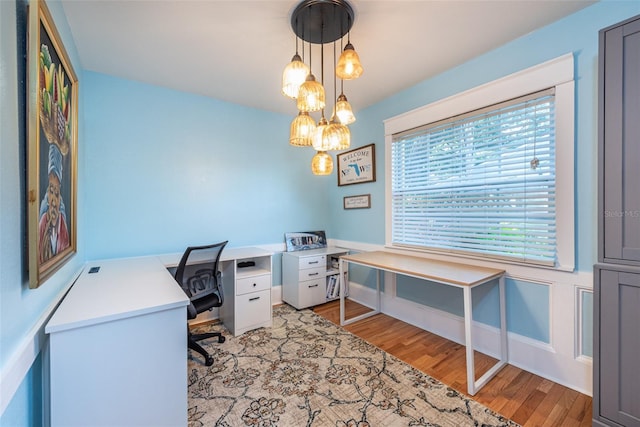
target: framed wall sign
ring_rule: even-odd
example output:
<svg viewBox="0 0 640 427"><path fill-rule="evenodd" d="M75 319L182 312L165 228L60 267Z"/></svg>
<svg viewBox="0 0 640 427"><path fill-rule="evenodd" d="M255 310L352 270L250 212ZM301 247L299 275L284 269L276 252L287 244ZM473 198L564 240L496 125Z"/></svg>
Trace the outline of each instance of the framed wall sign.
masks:
<svg viewBox="0 0 640 427"><path fill-rule="evenodd" d="M41 0L31 0L29 7L27 72L28 76L28 129L27 158L28 180L27 196L28 208L29 284L31 288L37 288L76 253L76 204L77 150L78 84L77 78L45 2Z"/></svg>
<svg viewBox="0 0 640 427"><path fill-rule="evenodd" d="M356 209L371 208L371 194L363 194L365 195L345 196L343 200L343 205L344 209Z"/></svg>
<svg viewBox="0 0 640 427"><path fill-rule="evenodd" d="M368 182L372 182L376 180L375 171L375 143L346 152L337 154L338 172L338 186L362 183Z"/></svg>

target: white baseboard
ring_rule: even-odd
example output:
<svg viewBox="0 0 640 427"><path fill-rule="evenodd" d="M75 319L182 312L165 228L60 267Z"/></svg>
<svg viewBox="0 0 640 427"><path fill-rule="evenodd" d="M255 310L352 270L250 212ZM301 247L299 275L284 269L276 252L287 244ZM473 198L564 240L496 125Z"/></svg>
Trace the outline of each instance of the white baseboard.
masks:
<svg viewBox="0 0 640 427"><path fill-rule="evenodd" d="M590 360L560 353L552 345L509 332L508 336L509 364L580 392L587 395L592 395L592 369ZM464 345L464 318L398 297L391 297L382 293L382 312L403 321L458 343ZM491 326L473 321L474 349L490 356L499 358L500 338L499 329ZM349 286L350 298L369 307L374 307L376 298L374 289L350 281Z"/></svg>

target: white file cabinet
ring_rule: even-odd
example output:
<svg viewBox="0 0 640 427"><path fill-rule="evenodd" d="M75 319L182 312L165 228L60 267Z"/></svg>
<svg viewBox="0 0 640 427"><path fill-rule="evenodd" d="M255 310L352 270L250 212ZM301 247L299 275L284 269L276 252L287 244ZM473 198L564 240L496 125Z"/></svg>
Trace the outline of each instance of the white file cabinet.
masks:
<svg viewBox="0 0 640 427"><path fill-rule="evenodd" d="M271 297L272 275L272 253L255 248L232 248L223 252L223 258L221 264L224 298L224 302L220 310L220 318L224 324L235 337L247 331L261 327L270 327L272 323L272 308Z"/></svg>
<svg viewBox="0 0 640 427"><path fill-rule="evenodd" d="M340 284L339 280L338 261L340 256L348 254L347 250L339 248L324 248L282 253L282 300L299 309L321 304L339 297L339 290Z"/></svg>

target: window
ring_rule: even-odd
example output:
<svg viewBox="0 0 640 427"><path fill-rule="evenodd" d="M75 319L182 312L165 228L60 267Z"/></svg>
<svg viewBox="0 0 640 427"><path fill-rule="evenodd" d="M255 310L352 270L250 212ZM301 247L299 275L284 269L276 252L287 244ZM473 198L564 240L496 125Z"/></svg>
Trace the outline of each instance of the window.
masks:
<svg viewBox="0 0 640 427"><path fill-rule="evenodd" d="M573 82L558 82L556 73L542 70L550 66L556 71L557 62L571 63L568 74L572 75L572 57L552 61L492 83L386 122L388 166L387 210L387 245L497 259L573 270L573 132L568 136L567 128L573 128ZM437 120L415 122L437 116L432 111L439 111ZM570 243L566 228L568 223L571 228ZM535 84L527 83L534 76ZM569 190L570 202L565 201Z"/></svg>

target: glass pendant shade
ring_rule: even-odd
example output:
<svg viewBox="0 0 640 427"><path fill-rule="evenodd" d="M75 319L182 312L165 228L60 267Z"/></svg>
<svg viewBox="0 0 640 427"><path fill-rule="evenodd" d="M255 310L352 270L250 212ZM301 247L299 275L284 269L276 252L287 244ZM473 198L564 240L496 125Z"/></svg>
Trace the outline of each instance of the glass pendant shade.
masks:
<svg viewBox="0 0 640 427"><path fill-rule="evenodd" d="M358 78L364 72L359 57L352 44L348 43L345 47L339 59L336 69L336 73L337 77L346 80L350 80Z"/></svg>
<svg viewBox="0 0 640 427"><path fill-rule="evenodd" d="M340 123L338 119L334 116L328 126L323 131L323 135L322 137L324 146L328 147L328 150L344 150L350 147L350 129L345 125Z"/></svg>
<svg viewBox="0 0 640 427"><path fill-rule="evenodd" d="M347 125L356 121L352 108L342 90L342 81L356 79L363 73L363 67L353 45L348 38L356 14L348 0L297 0L298 4L291 13L291 27L296 37L296 52L291 61L285 68L282 77L282 93L295 100L298 111L297 115L290 123L290 145L301 147L312 146L315 152L311 162L313 175L332 175L334 160L329 152L350 149L351 132ZM333 72L330 73L333 83L330 99L334 103L330 123L325 117L326 98L325 89L325 48L329 47L332 42ZM312 72L312 44L319 45L320 57L320 73L318 82ZM317 124L310 115L319 110L320 119ZM344 49L339 49L337 41L341 45L345 38L347 42ZM300 56L297 51L301 40L303 49ZM306 55L304 49L307 43L309 48ZM307 64L302 61L301 56L308 60Z"/></svg>
<svg viewBox="0 0 640 427"><path fill-rule="evenodd" d="M294 146L299 146L303 147L312 145L312 140L316 130L316 124L313 118L309 114L308 112L299 112L298 116L292 121L290 129L290 144Z"/></svg>
<svg viewBox="0 0 640 427"><path fill-rule="evenodd" d="M334 108L334 114L343 125L348 125L354 123L356 119L351 107L345 95L341 93L337 100L336 104Z"/></svg>
<svg viewBox="0 0 640 427"><path fill-rule="evenodd" d="M325 152L319 151L312 159L312 164L311 164L313 175L330 175L333 170L333 161L331 156Z"/></svg>
<svg viewBox="0 0 640 427"><path fill-rule="evenodd" d="M299 88L305 81L310 71L308 66L302 62L301 57L296 53L289 64L284 68L282 80L282 93L286 96L295 99L298 97Z"/></svg>
<svg viewBox="0 0 640 427"><path fill-rule="evenodd" d="M325 145L325 141L323 137L324 131L329 124L324 116L322 116L317 126L312 140L312 144L313 148L317 151L329 151L329 146Z"/></svg>
<svg viewBox="0 0 640 427"><path fill-rule="evenodd" d="M316 81L312 73L309 73L304 83L300 87L297 100L297 107L299 111L306 112L311 112L318 111L325 107L325 92L322 84Z"/></svg>

